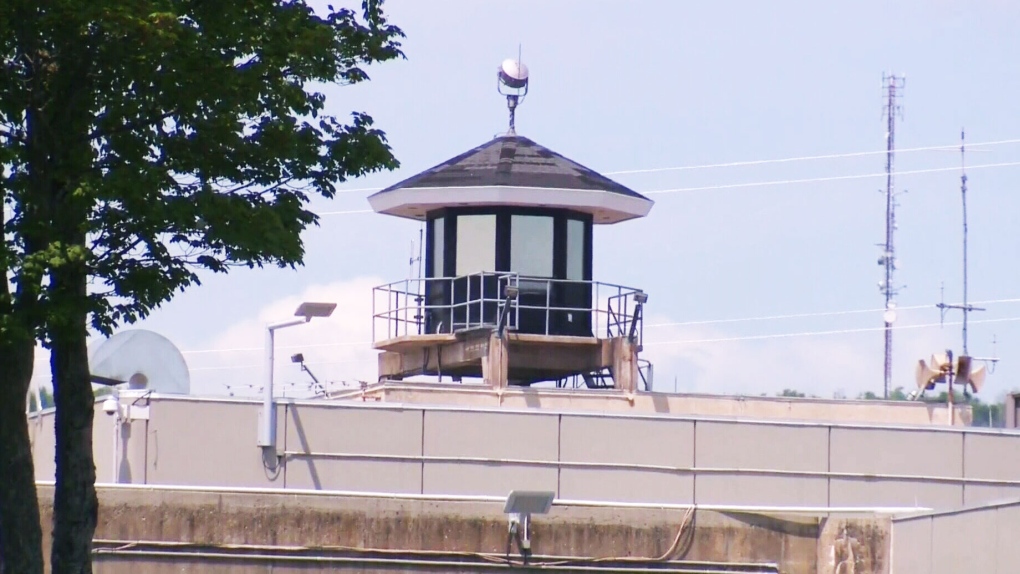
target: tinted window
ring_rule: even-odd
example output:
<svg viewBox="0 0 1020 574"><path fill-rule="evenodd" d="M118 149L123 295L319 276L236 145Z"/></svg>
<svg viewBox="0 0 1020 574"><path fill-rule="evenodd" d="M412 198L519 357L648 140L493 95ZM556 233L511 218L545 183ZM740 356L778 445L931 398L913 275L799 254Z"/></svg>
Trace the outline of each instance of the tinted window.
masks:
<svg viewBox="0 0 1020 574"><path fill-rule="evenodd" d="M495 271L496 215L462 215L457 218L456 260L456 276L468 275L485 271L491 272Z"/></svg>

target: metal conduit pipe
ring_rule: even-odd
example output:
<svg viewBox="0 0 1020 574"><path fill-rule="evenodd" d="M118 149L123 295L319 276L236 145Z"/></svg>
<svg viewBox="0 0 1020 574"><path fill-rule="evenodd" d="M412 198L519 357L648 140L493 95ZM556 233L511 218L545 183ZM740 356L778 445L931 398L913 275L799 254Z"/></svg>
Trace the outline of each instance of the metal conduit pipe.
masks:
<svg viewBox="0 0 1020 574"><path fill-rule="evenodd" d="M221 494L257 494L299 496L299 495L336 497L386 499L412 501L486 503L503 505L506 501L506 496L399 493L357 491L238 487L126 484L96 483L96 489L148 491L153 492L164 491ZM673 510L694 510L771 514L801 514L818 516L832 514L906 514L934 511L928 507L866 506L858 507L742 505L634 502L562 499L555 499L552 505L558 507L621 508ZM38 486L54 486L54 481L36 481Z"/></svg>
<svg viewBox="0 0 1020 574"><path fill-rule="evenodd" d="M193 542L142 540L93 539L94 553L105 553L109 551L127 551L141 547L172 548L204 548L225 551L306 552L352 552L370 554L383 554L496 559L500 561L506 561L505 554L481 552L441 550L411 550L324 546L320 547L279 545L247 544L205 544ZM697 567L712 568L724 565L732 571L752 570L776 565L766 562L722 562L689 560L681 560L674 563L687 567ZM560 555L532 555L531 560L550 562L558 562L595 561L602 562L655 561L650 559L641 559L633 557L620 557L600 558Z"/></svg>
<svg viewBox="0 0 1020 574"><path fill-rule="evenodd" d="M284 456L291 458L309 458L429 462L477 464L499 464L556 467L635 470L643 470L661 472L680 472L692 474L734 474L782 476L817 478L840 478L932 482L971 485L1020 486L1020 480L1012 479L994 479L925 475L792 470L780 469L761 469L714 467L676 467L672 466L631 463L592 462L582 461L554 461L546 460L445 456L368 454L354 453L328 453L293 451L284 451Z"/></svg>
<svg viewBox="0 0 1020 574"><path fill-rule="evenodd" d="M498 562L415 559L292 555L270 554L244 554L208 551L182 551L95 549L92 554L97 558L110 557L116 558L135 557L187 559L231 560L257 562L321 563L401 568L414 567L425 569L463 569L467 567L482 569L506 569L510 563L503 560ZM738 572L748 574L779 574L779 567L773 564L756 565L752 568L734 568L723 562L714 567L696 566L688 569L681 563L650 563L648 568L606 563L600 566L555 564L547 565L529 561L528 567L532 569L566 572L603 572L608 571L639 574L650 571L683 574L718 574ZM512 561L515 566L521 563Z"/></svg>

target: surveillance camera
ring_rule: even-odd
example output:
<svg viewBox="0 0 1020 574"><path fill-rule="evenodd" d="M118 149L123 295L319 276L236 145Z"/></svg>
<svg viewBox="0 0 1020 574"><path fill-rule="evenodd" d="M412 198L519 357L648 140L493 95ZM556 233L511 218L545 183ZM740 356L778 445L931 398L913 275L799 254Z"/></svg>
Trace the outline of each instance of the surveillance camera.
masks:
<svg viewBox="0 0 1020 574"><path fill-rule="evenodd" d="M111 397L104 400L102 406L103 410L106 414L111 416L115 414L119 409L119 401L115 398Z"/></svg>

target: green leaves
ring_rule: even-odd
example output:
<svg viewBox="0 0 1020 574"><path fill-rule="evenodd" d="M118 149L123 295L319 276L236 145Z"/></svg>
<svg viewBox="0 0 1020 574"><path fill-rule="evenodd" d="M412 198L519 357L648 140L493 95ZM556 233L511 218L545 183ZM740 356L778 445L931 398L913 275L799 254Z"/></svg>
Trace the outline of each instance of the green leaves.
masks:
<svg viewBox="0 0 1020 574"><path fill-rule="evenodd" d="M398 165L384 135L364 112L353 112L347 121L324 113L325 99L311 85L365 82L369 65L403 56L399 42L403 32L386 22L380 1L364 1L360 14L345 8L318 15L303 0L250 0L215 4L201 0L62 0L41 5L29 0L9 0L0 10L0 190L5 190L15 216L5 223L5 241L0 260L17 281L46 286L48 275L68 266L84 268L90 287L73 296L90 310L92 327L107 332L119 323L137 320L184 288L196 283L200 269L223 273L232 266L299 265L305 252L299 234L316 219L305 207L312 194L331 198L335 183ZM54 313L58 308L51 291L40 299Z"/></svg>

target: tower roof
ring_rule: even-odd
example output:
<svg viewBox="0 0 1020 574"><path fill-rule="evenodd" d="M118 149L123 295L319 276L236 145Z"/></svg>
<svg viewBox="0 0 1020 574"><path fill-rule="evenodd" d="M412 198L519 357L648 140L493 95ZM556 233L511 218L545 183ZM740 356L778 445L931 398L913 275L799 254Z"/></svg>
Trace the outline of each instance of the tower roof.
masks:
<svg viewBox="0 0 1020 574"><path fill-rule="evenodd" d="M654 202L640 194L527 138L515 135L504 135L496 138L462 154L374 194L368 200L376 212L424 220L426 212L443 207L499 205L567 208L593 214L595 223L613 223L646 215Z"/></svg>

